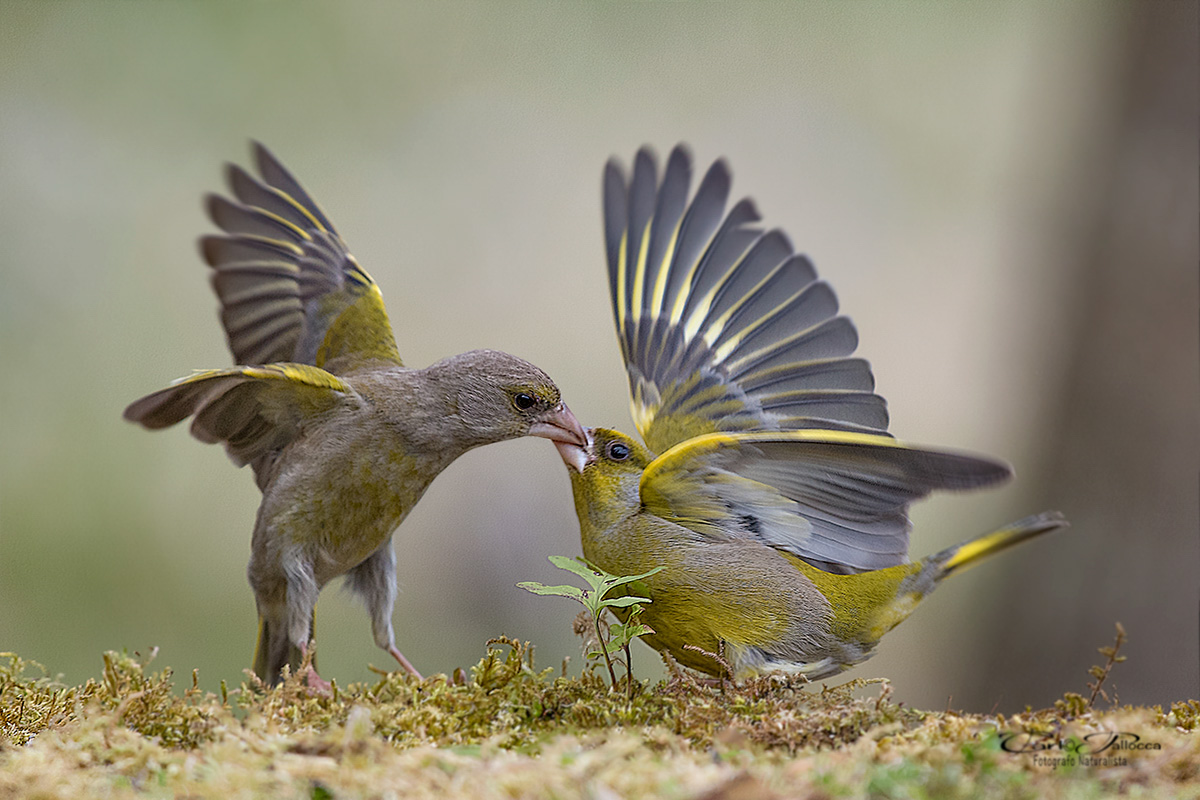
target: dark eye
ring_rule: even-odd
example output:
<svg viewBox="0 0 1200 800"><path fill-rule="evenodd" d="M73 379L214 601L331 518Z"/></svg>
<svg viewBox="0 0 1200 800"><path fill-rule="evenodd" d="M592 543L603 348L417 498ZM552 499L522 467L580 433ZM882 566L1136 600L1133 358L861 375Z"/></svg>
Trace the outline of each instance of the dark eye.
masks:
<svg viewBox="0 0 1200 800"><path fill-rule="evenodd" d="M630 448L626 445L618 441L613 441L607 447L606 452L609 459L615 461L623 461L629 458L630 454Z"/></svg>
<svg viewBox="0 0 1200 800"><path fill-rule="evenodd" d="M513 396L513 403L516 408L520 410L527 410L535 406L536 400L531 394L521 392Z"/></svg>

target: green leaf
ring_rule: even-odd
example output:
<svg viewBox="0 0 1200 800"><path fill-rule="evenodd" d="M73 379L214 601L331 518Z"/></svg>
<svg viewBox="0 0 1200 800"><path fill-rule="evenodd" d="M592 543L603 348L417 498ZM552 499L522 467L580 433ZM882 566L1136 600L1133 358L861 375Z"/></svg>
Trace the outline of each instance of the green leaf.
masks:
<svg viewBox="0 0 1200 800"><path fill-rule="evenodd" d="M518 587L535 594L568 597L583 602L585 594L583 590L575 586L569 585L563 585L547 586L537 582L528 581L516 583Z"/></svg>
<svg viewBox="0 0 1200 800"><path fill-rule="evenodd" d="M640 636L656 633L653 629L641 623L631 623L624 625L617 624L610 626L610 640L606 644L609 653L613 653Z"/></svg>
<svg viewBox="0 0 1200 800"><path fill-rule="evenodd" d="M569 571L585 579L593 589L599 589L604 581L603 574L598 575L595 570L578 559L561 556L549 556L548 560L556 567Z"/></svg>
<svg viewBox="0 0 1200 800"><path fill-rule="evenodd" d="M629 576L613 576L609 575L605 585L612 588L643 579L657 573L664 568L660 566L641 574Z"/></svg>

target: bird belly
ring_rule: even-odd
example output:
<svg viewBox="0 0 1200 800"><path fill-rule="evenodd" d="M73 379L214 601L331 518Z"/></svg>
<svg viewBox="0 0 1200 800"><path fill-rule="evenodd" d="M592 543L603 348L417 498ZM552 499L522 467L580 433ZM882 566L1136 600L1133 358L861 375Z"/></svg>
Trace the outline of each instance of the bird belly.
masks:
<svg viewBox="0 0 1200 800"><path fill-rule="evenodd" d="M278 480L267 488L256 534L250 572L278 570L295 557L309 564L318 587L354 568L384 545L431 483L425 474L437 474L396 449L381 453L377 442L328 450L321 462L301 461L302 468L282 471ZM270 532L263 537L259 533L265 524Z"/></svg>
<svg viewBox="0 0 1200 800"><path fill-rule="evenodd" d="M634 517L615 526L618 536L592 533L583 537L584 557L615 575L637 574L661 565L663 570L643 581L651 599L640 619L656 632L644 638L648 645L667 652L681 664L713 675L725 671L715 656L724 657L739 678L760 671L799 671L797 667L827 668L838 662L835 672L843 668L829 631L833 609L816 587L773 548L745 540L716 541L702 538L675 525L658 520Z"/></svg>

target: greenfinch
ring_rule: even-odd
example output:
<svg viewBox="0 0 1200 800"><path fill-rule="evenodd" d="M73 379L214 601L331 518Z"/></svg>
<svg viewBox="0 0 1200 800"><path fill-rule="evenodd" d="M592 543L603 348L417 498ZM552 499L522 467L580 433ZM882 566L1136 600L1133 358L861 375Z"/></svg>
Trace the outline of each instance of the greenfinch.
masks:
<svg viewBox="0 0 1200 800"><path fill-rule="evenodd" d="M349 589L367 605L375 641L411 674L420 675L395 645L392 618L397 586L392 535L435 477L456 458L473 447L527 435L584 446L586 433L564 403L554 382L538 367L504 352L480 350L453 356L420 370L402 364L378 286L359 264L324 213L280 162L260 143L252 146L260 178L229 164L228 181L234 199L209 195L207 213L225 235L204 236L199 243L221 306L221 318L236 367L198 372L130 404L123 416L149 429L165 428L192 416L191 433L203 442L222 442L235 465L251 465L262 497L253 532L248 575L257 603L260 630L252 669L264 682L276 683L285 664L295 673L309 644L318 592L333 579L344 575ZM315 689L329 686L313 670L306 678Z"/></svg>
<svg viewBox="0 0 1200 800"><path fill-rule="evenodd" d="M691 159L682 145L671 153L660 184L655 157L648 148L638 152L629 182L617 161L608 162L603 177L607 261L616 327L628 373L634 421L648 448L616 430L591 429L589 443L556 442L570 475L585 559L611 574L630 575L663 568L627 590L649 599L640 619L654 631L644 640L685 667L740 679L770 671L826 678L871 657L882 636L903 620L940 581L994 553L1066 524L1057 513L1042 514L914 562L908 560L908 505L936 489L967 489L995 484L1011 476L1010 467L995 459L905 444L888 435L888 414L867 362L852 356L858 344L855 328L839 311L834 292L780 230L761 231L753 201L744 198L725 213L732 178L723 160L709 168L690 203Z"/></svg>

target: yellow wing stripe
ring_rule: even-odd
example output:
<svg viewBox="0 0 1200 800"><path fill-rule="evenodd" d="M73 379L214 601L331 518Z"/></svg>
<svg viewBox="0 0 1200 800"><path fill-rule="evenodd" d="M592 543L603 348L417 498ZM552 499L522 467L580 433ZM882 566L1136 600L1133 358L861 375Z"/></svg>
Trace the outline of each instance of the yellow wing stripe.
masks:
<svg viewBox="0 0 1200 800"><path fill-rule="evenodd" d="M240 376L257 379L279 380L347 393L351 391L350 387L333 374L314 366L296 363L278 363L273 365L202 370L171 382L172 386L197 382L216 377L231 377Z"/></svg>
<svg viewBox="0 0 1200 800"><path fill-rule="evenodd" d="M622 232L621 241L618 250L616 308L618 322L619 334L625 334L627 313L625 300L627 288L626 271L627 262L628 230Z"/></svg>
<svg viewBox="0 0 1200 800"><path fill-rule="evenodd" d="M662 260L658 266L651 307L654 311L656 316L663 308L665 291L670 270L669 268L676 248L681 227L681 219L680 224L676 224Z"/></svg>
<svg viewBox="0 0 1200 800"><path fill-rule="evenodd" d="M235 245L239 242L245 242L271 245L286 250L290 254L298 257L303 255L303 248L294 242L258 234L238 234L231 237L213 237L222 241L231 243ZM246 262L240 260L232 263L235 265Z"/></svg>
<svg viewBox="0 0 1200 800"><path fill-rule="evenodd" d="M751 247L741 254L735 263L729 267L719 280L705 295L689 318L685 327L684 335L685 341L691 341L695 338L717 295L742 265L746 256L754 249ZM710 325L703 331L703 336L707 344L711 345L720 334L719 328L714 332L715 325Z"/></svg>
<svg viewBox="0 0 1200 800"><path fill-rule="evenodd" d="M641 233L641 237L629 308L634 313L635 317L640 313L644 291L645 277L649 243L649 231L654 219L650 219Z"/></svg>
<svg viewBox="0 0 1200 800"><path fill-rule="evenodd" d="M311 241L312 238L308 231L296 225L291 221L276 214L267 209L257 206L252 206L253 210L258 213L287 228L297 236L307 241Z"/></svg>
<svg viewBox="0 0 1200 800"><path fill-rule="evenodd" d="M855 432L818 429L803 429L792 431L766 431L733 433L717 432L700 435L677 444L653 460L644 471L639 485L645 486L662 473L678 469L685 462L726 447L734 447L761 442L814 442L838 444L856 444L899 449L912 449L912 446L887 436Z"/></svg>
<svg viewBox="0 0 1200 800"><path fill-rule="evenodd" d="M813 326L799 331L766 347L761 348L745 355L735 361L729 363L727 367L731 372L736 373L747 363L751 363L765 356L771 352L783 350L812 331L817 326Z"/></svg>
<svg viewBox="0 0 1200 800"><path fill-rule="evenodd" d="M771 319L804 291L803 287L768 312L744 326L714 352L714 362L721 363L751 334ZM727 327L731 317L747 304L758 290L782 271L783 265L781 264L769 274L727 311L714 323L718 330L718 336L713 337L714 342Z"/></svg>
<svg viewBox="0 0 1200 800"><path fill-rule="evenodd" d="M289 194L272 186L267 185L266 187L283 199L307 218L314 228L323 232L328 232L324 226L308 209Z"/></svg>

